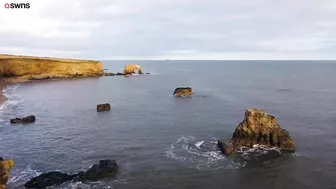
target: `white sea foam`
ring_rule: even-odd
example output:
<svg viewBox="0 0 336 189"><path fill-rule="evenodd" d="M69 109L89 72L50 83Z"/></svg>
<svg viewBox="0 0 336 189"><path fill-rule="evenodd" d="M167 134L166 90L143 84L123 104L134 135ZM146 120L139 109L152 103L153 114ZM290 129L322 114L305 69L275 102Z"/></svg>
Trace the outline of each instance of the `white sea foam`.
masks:
<svg viewBox="0 0 336 189"><path fill-rule="evenodd" d="M15 106L21 102L22 102L23 98L22 100L21 96L14 94L14 93L16 90L20 85L21 84L12 84L14 85L10 85L6 88L2 90L3 94L7 99L0 107L0 114L8 108L12 106Z"/></svg>
<svg viewBox="0 0 336 189"><path fill-rule="evenodd" d="M166 152L166 157L170 159L174 159L175 160L184 162L189 165L195 168L200 169L205 169L203 168L210 169L233 168L237 168L241 167L241 165L227 160L217 147L217 140L212 139L208 140L197 140L194 136L190 136L186 137L184 136L177 139L177 141L170 145L170 146Z"/></svg>
<svg viewBox="0 0 336 189"><path fill-rule="evenodd" d="M199 147L206 141L199 141L201 142L196 142L196 144L195 144L197 148L201 148Z"/></svg>
<svg viewBox="0 0 336 189"><path fill-rule="evenodd" d="M11 184L9 183L14 183L22 181L26 181L31 178L37 176L41 174L42 173L37 171L35 170L34 170L29 166L27 167L23 170L13 171L15 170L11 171L12 176L11 174L11 178L10 176L8 183Z"/></svg>

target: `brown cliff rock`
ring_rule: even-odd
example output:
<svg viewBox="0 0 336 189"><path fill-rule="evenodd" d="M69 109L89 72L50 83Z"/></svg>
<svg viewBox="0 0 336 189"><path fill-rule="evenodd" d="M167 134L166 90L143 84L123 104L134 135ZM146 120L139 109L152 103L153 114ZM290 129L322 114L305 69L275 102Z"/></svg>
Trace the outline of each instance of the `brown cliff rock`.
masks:
<svg viewBox="0 0 336 189"><path fill-rule="evenodd" d="M14 81L40 80L58 78L88 77L91 76L100 76L103 72L103 66L101 62L97 61L88 60L68 59L41 57L26 56L4 55L0 55L0 77L8 78L8 77L17 79Z"/></svg>
<svg viewBox="0 0 336 189"><path fill-rule="evenodd" d="M137 70L139 74L143 74L141 66L137 64L129 64L125 66L124 69L124 73L125 77L127 75L131 75L136 73L135 71Z"/></svg>
<svg viewBox="0 0 336 189"><path fill-rule="evenodd" d="M9 173L10 169L14 166L14 161L12 160L3 160L0 156L0 189L5 189L6 187L6 185L8 181Z"/></svg>

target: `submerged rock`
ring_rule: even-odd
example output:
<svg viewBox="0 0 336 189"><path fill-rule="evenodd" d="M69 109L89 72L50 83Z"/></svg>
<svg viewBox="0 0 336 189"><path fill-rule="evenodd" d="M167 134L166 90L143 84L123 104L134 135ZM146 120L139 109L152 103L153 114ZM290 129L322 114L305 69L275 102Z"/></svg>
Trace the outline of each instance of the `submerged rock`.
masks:
<svg viewBox="0 0 336 189"><path fill-rule="evenodd" d="M180 87L175 89L173 94L176 96L181 97L185 96L189 96L193 95L193 93L192 88L188 87Z"/></svg>
<svg viewBox="0 0 336 189"><path fill-rule="evenodd" d="M22 118L20 118L10 119L10 123L15 124L27 123L31 123L35 122L36 119L34 115L32 115Z"/></svg>
<svg viewBox="0 0 336 189"><path fill-rule="evenodd" d="M38 176L33 178L24 185L27 188L45 188L49 186L58 185L70 180L79 181L95 181L104 178L108 177L112 177L116 175L118 170L117 162L114 160L105 159L107 160L100 160L98 164L94 164L89 170L85 171L81 171L75 174L68 174L55 171L47 173L44 173Z"/></svg>
<svg viewBox="0 0 336 189"><path fill-rule="evenodd" d="M97 105L97 112L108 111L110 111L111 107L109 103L105 103L107 104L101 104Z"/></svg>
<svg viewBox="0 0 336 189"><path fill-rule="evenodd" d="M78 178L76 179L82 180L86 180L93 181L101 179L107 177L112 177L116 175L118 169L117 164L115 160L100 160L98 164L94 164L90 169L85 172L83 171L78 173Z"/></svg>
<svg viewBox="0 0 336 189"><path fill-rule="evenodd" d="M2 156L1 158L0 156L0 189L5 189L9 178L7 177L9 177L9 173L11 169L14 165L14 161L12 160L3 160Z"/></svg>
<svg viewBox="0 0 336 189"><path fill-rule="evenodd" d="M231 151L230 147L234 150L240 147L252 147L256 145L264 145L270 147L276 147L282 150L287 151L295 151L295 145L294 141L290 136L287 130L281 128L277 120L274 116L268 114L262 110L258 109L247 109L245 113L245 117L243 121L238 125L232 137L230 142L232 146L229 146L222 141L218 141L218 145L225 155L230 153L226 153Z"/></svg>

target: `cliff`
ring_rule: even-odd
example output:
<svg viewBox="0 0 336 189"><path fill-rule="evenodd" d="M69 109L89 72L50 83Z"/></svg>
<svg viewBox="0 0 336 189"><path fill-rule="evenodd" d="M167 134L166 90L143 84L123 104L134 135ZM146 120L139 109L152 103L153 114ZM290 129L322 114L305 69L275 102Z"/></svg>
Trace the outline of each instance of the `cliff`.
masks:
<svg viewBox="0 0 336 189"><path fill-rule="evenodd" d="M11 78L17 81L34 80L38 79L61 78L81 77L92 76L97 76L103 74L103 67L102 63L98 61L88 60L65 59L44 57L23 56L5 55L0 55L0 78L3 80L11 80Z"/></svg>
<svg viewBox="0 0 336 189"><path fill-rule="evenodd" d="M2 91L6 86L8 84L27 81L32 80L40 80L58 78L65 78L84 77L99 76L103 75L103 64L98 61L88 60L66 59L56 58L42 57L24 56L8 55L0 54L0 105L7 99L2 95Z"/></svg>

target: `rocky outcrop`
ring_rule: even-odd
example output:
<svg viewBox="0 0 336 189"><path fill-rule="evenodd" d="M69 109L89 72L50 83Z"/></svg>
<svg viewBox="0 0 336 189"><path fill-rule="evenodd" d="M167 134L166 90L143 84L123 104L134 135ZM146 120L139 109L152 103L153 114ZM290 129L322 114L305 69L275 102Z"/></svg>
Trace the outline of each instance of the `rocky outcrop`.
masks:
<svg viewBox="0 0 336 189"><path fill-rule="evenodd" d="M230 141L231 142L223 141L218 141L218 145L224 154L229 154L234 151L230 149L234 149L238 147L252 147L257 144L272 147L277 147L282 150L289 151L295 151L295 145L294 141L290 136L287 130L281 128L277 120L274 116L270 115L262 110L258 109L247 109L245 113L245 117L243 121L238 125Z"/></svg>
<svg viewBox="0 0 336 189"><path fill-rule="evenodd" d="M103 64L98 61L84 60L68 59L52 58L40 57L24 56L4 55L0 55L0 77L5 77L17 78L22 81L31 80L40 80L56 78L68 78L79 77L100 76L103 72Z"/></svg>
<svg viewBox="0 0 336 189"><path fill-rule="evenodd" d="M136 64L129 64L125 66L124 69L124 75L129 75L137 73L135 71L137 70L139 74L143 74L142 70L140 65Z"/></svg>
<svg viewBox="0 0 336 189"><path fill-rule="evenodd" d="M106 159L108 160L100 160L98 164L94 164L89 170L85 171L81 171L75 174L68 174L55 171L47 173L44 173L38 176L31 179L30 181L26 182L24 186L27 188L45 188L49 186L58 185L71 180L84 182L85 181L95 181L103 178L116 176L115 175L117 174L118 168L117 164L115 160L110 160Z"/></svg>
<svg viewBox="0 0 336 189"><path fill-rule="evenodd" d="M194 94L193 93L192 88L188 87L180 87L175 89L173 94L178 97L190 96Z"/></svg>
<svg viewBox="0 0 336 189"><path fill-rule="evenodd" d="M83 171L79 172L77 177L75 177L75 180L77 180L86 181L84 180L94 181L107 177L112 177L116 175L118 169L117 164L115 160L100 160L98 164L93 165L90 169L85 172Z"/></svg>
<svg viewBox="0 0 336 189"><path fill-rule="evenodd" d="M70 180L71 180L77 176L78 175L68 175L68 174L55 171L47 173L42 173L42 174L38 176L33 178L24 185L27 188L45 188L49 186L58 185Z"/></svg>
<svg viewBox="0 0 336 189"><path fill-rule="evenodd" d="M11 169L14 165L14 161L12 160L3 160L2 156L1 158L0 156L0 189L5 189L6 187L6 185L8 181L9 173Z"/></svg>
<svg viewBox="0 0 336 189"><path fill-rule="evenodd" d="M110 111L111 107L109 103L105 103L107 104L101 104L97 105L97 112L108 111Z"/></svg>
<svg viewBox="0 0 336 189"><path fill-rule="evenodd" d="M15 124L21 124L28 123L32 123L36 121L36 117L33 115L28 116L23 118L20 118L10 119L10 123Z"/></svg>

